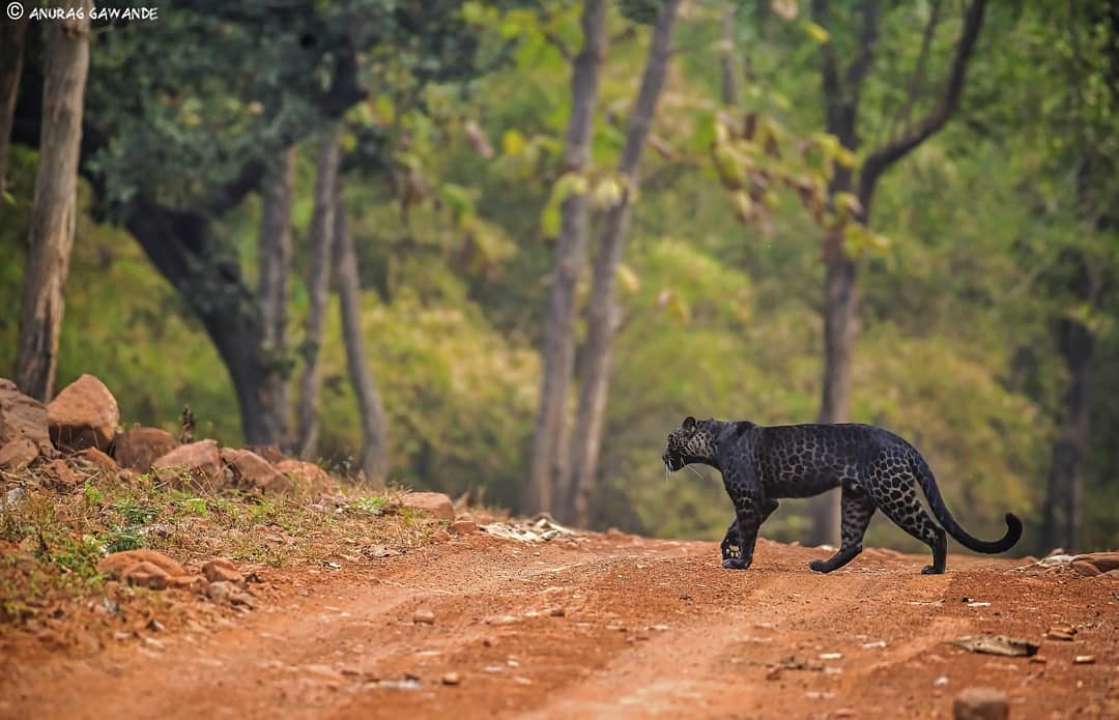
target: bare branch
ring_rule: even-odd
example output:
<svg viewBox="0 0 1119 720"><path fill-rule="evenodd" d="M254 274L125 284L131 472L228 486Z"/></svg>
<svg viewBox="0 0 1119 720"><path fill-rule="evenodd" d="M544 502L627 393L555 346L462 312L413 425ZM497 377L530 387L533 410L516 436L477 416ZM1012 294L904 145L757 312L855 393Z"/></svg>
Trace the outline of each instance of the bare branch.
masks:
<svg viewBox="0 0 1119 720"><path fill-rule="evenodd" d="M956 47L956 51L942 97L936 106L908 133L887 143L870 154L864 163L860 176L858 197L862 201L865 212L869 212L870 203L877 180L885 170L944 127L958 107L965 82L967 67L974 50L981 28L987 0L972 0L966 14L964 27Z"/></svg>

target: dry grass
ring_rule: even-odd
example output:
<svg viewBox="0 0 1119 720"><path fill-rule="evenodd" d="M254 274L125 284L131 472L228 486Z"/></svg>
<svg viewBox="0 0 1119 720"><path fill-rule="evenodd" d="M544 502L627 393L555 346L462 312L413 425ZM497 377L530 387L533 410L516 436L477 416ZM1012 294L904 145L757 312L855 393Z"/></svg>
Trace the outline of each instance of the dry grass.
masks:
<svg viewBox="0 0 1119 720"><path fill-rule="evenodd" d="M147 474L126 482L111 474L77 462L72 465L81 482L73 487L59 491L56 480L39 469L2 475L0 506L0 634L23 630L38 632L51 625L51 618L71 617L81 609L97 609L98 602L117 611L118 604L166 603L161 593L121 587L97 573L97 562L109 552L141 548L160 550L188 566L213 557L228 557L240 565L289 568L312 565L332 567L331 562L355 561L382 548L406 549L425 542L440 525L399 506L397 490L377 493L350 485L329 496L262 497L233 491L207 495L162 484Z"/></svg>

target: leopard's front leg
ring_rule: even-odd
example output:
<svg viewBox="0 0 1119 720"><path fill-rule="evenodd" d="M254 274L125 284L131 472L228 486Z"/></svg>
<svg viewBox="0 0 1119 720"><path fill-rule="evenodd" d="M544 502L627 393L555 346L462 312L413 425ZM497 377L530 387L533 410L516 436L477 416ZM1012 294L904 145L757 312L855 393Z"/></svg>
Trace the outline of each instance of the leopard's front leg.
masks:
<svg viewBox="0 0 1119 720"><path fill-rule="evenodd" d="M720 545L723 563L729 559L741 557L742 553L740 544L740 534L737 516L731 522ZM759 526L765 522L768 518L779 506L778 501L771 499L767 499L763 507L763 514Z"/></svg>
<svg viewBox="0 0 1119 720"><path fill-rule="evenodd" d="M729 559L741 556L741 549L739 545L739 533L737 515L730 524L720 545L723 563Z"/></svg>
<svg viewBox="0 0 1119 720"><path fill-rule="evenodd" d="M723 566L729 569L745 570L751 565L758 532L761 522L762 516L759 505L754 498L743 497L736 500L736 522L738 529L738 540L740 551L739 557L724 559Z"/></svg>

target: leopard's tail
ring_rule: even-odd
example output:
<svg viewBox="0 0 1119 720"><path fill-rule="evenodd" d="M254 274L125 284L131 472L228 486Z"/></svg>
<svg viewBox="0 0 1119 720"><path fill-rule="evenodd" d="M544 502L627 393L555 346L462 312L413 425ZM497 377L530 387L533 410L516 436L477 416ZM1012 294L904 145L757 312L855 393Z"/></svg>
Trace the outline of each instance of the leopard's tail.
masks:
<svg viewBox="0 0 1119 720"><path fill-rule="evenodd" d="M951 514L945 504L930 468L919 454L915 453L911 462L912 468L918 479L934 514L947 532L964 546L974 551L989 554L1001 553L1013 547L1021 537L1023 528L1022 521L1015 515L1009 512L1004 516L1008 527L1006 534L1000 539L995 541L985 541L974 537L961 527Z"/></svg>

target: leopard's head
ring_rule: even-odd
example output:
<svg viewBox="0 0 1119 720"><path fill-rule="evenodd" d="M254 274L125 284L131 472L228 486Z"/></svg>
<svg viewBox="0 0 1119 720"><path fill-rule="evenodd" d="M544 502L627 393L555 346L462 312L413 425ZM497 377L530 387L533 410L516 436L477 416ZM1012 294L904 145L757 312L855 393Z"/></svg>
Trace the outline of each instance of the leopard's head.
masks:
<svg viewBox="0 0 1119 720"><path fill-rule="evenodd" d="M716 421L712 420L698 421L689 416L674 430L668 435L666 448L661 458L668 470L675 472L690 463L714 464L717 448L716 439L718 430Z"/></svg>

